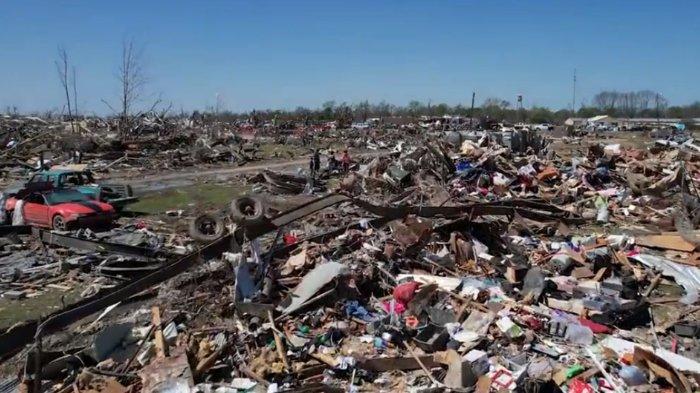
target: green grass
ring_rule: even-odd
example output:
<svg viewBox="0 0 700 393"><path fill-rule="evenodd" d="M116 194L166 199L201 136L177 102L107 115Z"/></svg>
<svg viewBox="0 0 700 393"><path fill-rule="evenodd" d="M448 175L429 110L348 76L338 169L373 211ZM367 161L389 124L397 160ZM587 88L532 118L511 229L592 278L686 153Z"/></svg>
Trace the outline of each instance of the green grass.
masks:
<svg viewBox="0 0 700 393"><path fill-rule="evenodd" d="M260 156L268 158L273 157L278 157L281 159L290 159L295 158L302 157L309 154L310 147L305 147L294 145L270 144L260 144Z"/></svg>
<svg viewBox="0 0 700 393"><path fill-rule="evenodd" d="M0 298L0 329L9 327L18 322L34 319L45 316L51 313L63 308L63 304L67 306L75 302L80 299L80 294L83 288L79 284L68 291L63 291L56 289L48 289L41 292L38 296L19 300L13 300Z"/></svg>
<svg viewBox="0 0 700 393"><path fill-rule="evenodd" d="M268 143L260 145L260 156L269 158L275 156L284 159L290 159L308 157L310 154L312 149L317 148L324 150L330 149L335 151L337 154L348 146L341 141L327 142L325 141L322 143L315 141L306 146L296 145L288 145Z"/></svg>
<svg viewBox="0 0 700 393"><path fill-rule="evenodd" d="M218 184L199 184L197 185L187 186L149 193L139 196L139 201L128 206L126 210L129 211L150 214L156 214L163 213L169 210L187 210L192 208L201 209L224 207L235 197L243 194L249 191L249 186L224 185Z"/></svg>

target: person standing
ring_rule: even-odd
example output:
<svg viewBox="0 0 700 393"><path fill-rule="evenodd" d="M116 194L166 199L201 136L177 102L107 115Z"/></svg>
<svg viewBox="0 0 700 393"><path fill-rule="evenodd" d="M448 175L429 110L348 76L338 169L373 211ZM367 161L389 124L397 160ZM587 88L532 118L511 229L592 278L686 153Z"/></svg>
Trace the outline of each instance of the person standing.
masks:
<svg viewBox="0 0 700 393"><path fill-rule="evenodd" d="M348 172L351 163L351 159L350 157L347 149L344 149L341 158L341 162L342 168L344 172Z"/></svg>
<svg viewBox="0 0 700 393"><path fill-rule="evenodd" d="M320 169L320 155L318 149L314 149L312 155L311 155L309 164L310 168L310 172L313 178L316 174Z"/></svg>
<svg viewBox="0 0 700 393"><path fill-rule="evenodd" d="M329 150L328 161L328 170L331 171L337 170L339 167L339 163L335 156L335 154L333 150Z"/></svg>

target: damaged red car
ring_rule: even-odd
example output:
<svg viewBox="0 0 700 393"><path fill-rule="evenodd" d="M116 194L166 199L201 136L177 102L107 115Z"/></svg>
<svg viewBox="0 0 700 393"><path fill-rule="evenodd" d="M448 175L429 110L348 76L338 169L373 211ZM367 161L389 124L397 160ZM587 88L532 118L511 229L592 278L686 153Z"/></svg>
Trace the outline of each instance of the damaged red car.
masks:
<svg viewBox="0 0 700 393"><path fill-rule="evenodd" d="M32 192L23 198L22 213L26 224L60 230L65 230L78 227L97 227L110 225L116 216L115 210L110 204L94 200L75 190L66 189L53 191L39 192ZM5 207L8 214L12 214L20 199L12 197L7 199Z"/></svg>

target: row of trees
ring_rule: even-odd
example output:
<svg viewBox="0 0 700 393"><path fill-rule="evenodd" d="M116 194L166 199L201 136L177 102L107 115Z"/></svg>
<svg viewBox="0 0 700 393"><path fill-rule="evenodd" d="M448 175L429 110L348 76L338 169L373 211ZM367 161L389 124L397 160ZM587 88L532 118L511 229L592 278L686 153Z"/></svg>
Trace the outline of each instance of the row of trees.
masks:
<svg viewBox="0 0 700 393"><path fill-rule="evenodd" d="M696 118L700 118L700 100L684 106L669 106L666 98L660 93L648 90L627 92L604 91L595 95L592 102L594 108L603 113L613 116L624 117L664 117L685 119Z"/></svg>
<svg viewBox="0 0 700 393"><path fill-rule="evenodd" d="M545 107L537 106L522 109L514 108L510 102L494 97L485 99L482 104L473 108L460 104L452 106L445 103L436 104L411 101L405 106L398 106L384 102L372 103L365 101L353 104L343 102L327 101L317 108L299 107L294 110L257 110L253 112L238 113L209 110L207 114L221 120L230 120L254 117L263 120L306 120L315 122L338 120L343 122L350 121L365 121L370 118L382 118L393 117L416 118L423 116L438 117L446 115L502 120L513 122L546 123L560 123L570 117L591 117L601 114L624 117L657 117L656 93L648 92L632 100L625 98L608 98L608 92L601 92L593 101L593 105L580 107L576 112L566 109L555 111ZM700 101L686 106L669 106L660 96L658 116L679 118L683 119L700 117Z"/></svg>
<svg viewBox="0 0 700 393"><path fill-rule="evenodd" d="M642 90L640 91L621 92L615 91L603 91L595 95L592 102L595 107L607 114L625 117L653 117L661 114L668 107L668 102L660 93L649 90Z"/></svg>

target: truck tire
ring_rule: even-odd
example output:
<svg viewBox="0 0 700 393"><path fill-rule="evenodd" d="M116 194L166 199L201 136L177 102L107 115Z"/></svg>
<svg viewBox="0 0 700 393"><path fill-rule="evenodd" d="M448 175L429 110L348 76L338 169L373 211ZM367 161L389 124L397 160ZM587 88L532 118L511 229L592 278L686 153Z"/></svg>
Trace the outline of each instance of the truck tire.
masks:
<svg viewBox="0 0 700 393"><path fill-rule="evenodd" d="M225 229L224 221L220 218L211 214L202 214L191 220L189 226L189 234L195 241L204 242L211 242L223 236Z"/></svg>
<svg viewBox="0 0 700 393"><path fill-rule="evenodd" d="M230 205L230 211L233 221L239 223L254 223L263 221L265 216L265 208L263 202L257 197L246 196L246 197L237 198L232 201Z"/></svg>

